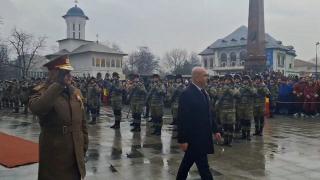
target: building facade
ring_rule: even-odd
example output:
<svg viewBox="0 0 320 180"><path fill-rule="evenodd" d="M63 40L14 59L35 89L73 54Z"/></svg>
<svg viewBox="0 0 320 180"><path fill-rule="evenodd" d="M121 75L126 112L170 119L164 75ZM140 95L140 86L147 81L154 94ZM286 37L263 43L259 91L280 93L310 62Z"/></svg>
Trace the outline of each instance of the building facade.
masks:
<svg viewBox="0 0 320 180"><path fill-rule="evenodd" d="M245 26L241 26L223 39L219 39L212 44L199 54L202 58L202 66L208 69L211 74L220 74L235 73L243 71L245 63L247 56L247 40L248 28ZM268 34L266 34L266 49L265 51L267 59L267 66L268 70L273 71L279 71L286 75L290 74L294 67L294 61L296 54L293 46L284 46L281 41L278 41Z"/></svg>
<svg viewBox="0 0 320 180"><path fill-rule="evenodd" d="M68 10L66 14L62 16L65 20L66 24L66 39L58 40L59 46L59 51L55 53L45 56L50 59L62 55L68 55L71 63L74 68L73 75L77 76L81 76L89 74L92 76L96 76L97 73L101 73L103 75L107 73L118 72L121 78L125 78L122 72L123 57L128 55L117 50L111 48L96 41L90 41L85 39L85 31L86 21L90 19L85 15L82 9L76 5Z"/></svg>

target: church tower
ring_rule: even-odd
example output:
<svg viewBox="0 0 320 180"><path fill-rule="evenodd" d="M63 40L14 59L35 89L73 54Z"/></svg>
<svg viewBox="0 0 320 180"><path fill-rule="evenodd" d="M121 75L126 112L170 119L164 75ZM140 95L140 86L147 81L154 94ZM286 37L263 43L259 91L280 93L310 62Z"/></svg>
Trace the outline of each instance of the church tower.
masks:
<svg viewBox="0 0 320 180"><path fill-rule="evenodd" d="M76 5L74 7L70 8L67 12L63 17L65 20L67 27L67 34L66 38L69 39L76 39L85 40L85 28L86 22L89 18L84 14L83 10Z"/></svg>

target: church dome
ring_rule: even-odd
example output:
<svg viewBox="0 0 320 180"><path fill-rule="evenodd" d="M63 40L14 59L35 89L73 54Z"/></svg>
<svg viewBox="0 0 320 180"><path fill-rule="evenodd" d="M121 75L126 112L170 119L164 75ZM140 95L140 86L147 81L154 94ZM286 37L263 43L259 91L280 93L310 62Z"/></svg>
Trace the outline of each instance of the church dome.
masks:
<svg viewBox="0 0 320 180"><path fill-rule="evenodd" d="M66 15L63 16L64 18L72 16L81 17L83 17L87 19L87 20L90 19L86 16L81 8L77 7L77 5L75 5L75 6L71 8L67 11Z"/></svg>

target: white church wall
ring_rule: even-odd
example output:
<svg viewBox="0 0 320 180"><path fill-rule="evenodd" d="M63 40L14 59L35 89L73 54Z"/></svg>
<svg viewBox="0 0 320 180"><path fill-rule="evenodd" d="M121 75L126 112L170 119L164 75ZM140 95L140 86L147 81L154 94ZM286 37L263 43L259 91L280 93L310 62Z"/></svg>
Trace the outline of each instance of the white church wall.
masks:
<svg viewBox="0 0 320 180"><path fill-rule="evenodd" d="M88 43L92 41L79 40L73 39L67 39L65 40L59 41L59 50L61 50L65 49L69 51L70 52L71 52L80 46Z"/></svg>

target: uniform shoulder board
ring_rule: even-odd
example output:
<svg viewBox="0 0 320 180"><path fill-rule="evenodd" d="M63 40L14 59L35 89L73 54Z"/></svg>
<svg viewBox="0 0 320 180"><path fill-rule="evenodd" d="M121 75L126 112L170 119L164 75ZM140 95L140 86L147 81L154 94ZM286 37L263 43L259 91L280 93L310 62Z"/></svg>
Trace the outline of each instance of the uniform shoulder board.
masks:
<svg viewBox="0 0 320 180"><path fill-rule="evenodd" d="M40 85L36 85L33 89L34 92L39 92L45 89L45 84L38 84Z"/></svg>

